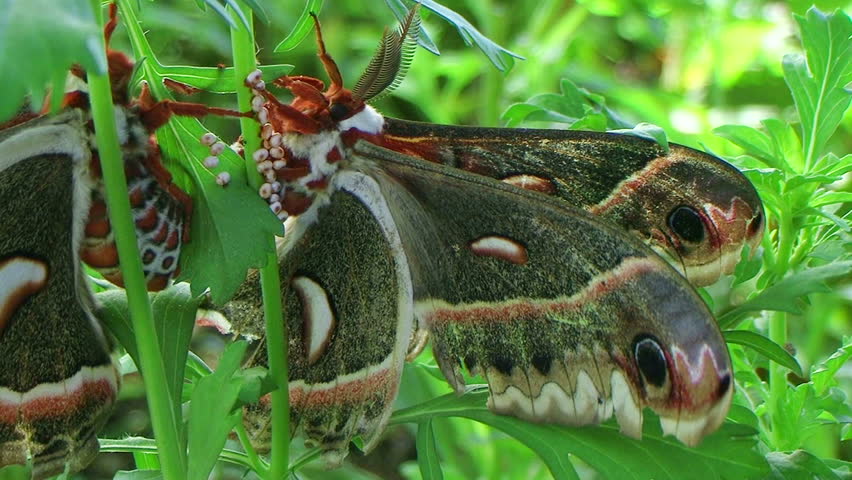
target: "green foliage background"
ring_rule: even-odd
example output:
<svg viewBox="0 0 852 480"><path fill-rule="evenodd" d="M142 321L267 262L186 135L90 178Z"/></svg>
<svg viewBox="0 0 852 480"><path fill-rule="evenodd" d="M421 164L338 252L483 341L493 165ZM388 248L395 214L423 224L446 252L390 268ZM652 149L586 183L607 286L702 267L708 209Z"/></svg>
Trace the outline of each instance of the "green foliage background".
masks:
<svg viewBox="0 0 852 480"><path fill-rule="evenodd" d="M649 414L642 443L621 436L612 421L599 428L571 429L530 424L486 412L483 391L454 398L427 353L407 367L388 445L380 447L378 460L357 458L337 473L323 472L309 462L317 455L292 442L292 465L301 478L524 478L850 478L851 465L852 325L850 237L852 118L848 110L852 77L849 1L819 1L820 14L803 1L549 0L443 1L494 43L473 35L475 46L466 46L454 25L423 8L424 24L440 57L420 48L403 86L375 106L390 116L441 123L595 129L627 128L644 121L663 127L670 141L708 150L740 166L757 186L767 208L769 230L760 252L740 265L735 276L703 292L727 333L736 370L737 392L727 424L695 450L663 436ZM195 140L203 127L182 119L157 133L180 183L194 193L213 252L197 252L183 270L194 284L154 296L153 317L164 352L166 390L179 420L181 401L188 401L173 446L138 438L102 442L106 450L132 452L138 469L157 470L156 447L183 451L187 478L205 478L217 457L214 478L239 478L248 468L267 479L269 465L224 439L240 418L234 407L264 392L263 372L243 372L236 367L244 344L235 344L223 358L186 356L189 322L199 291L208 286L222 299L241 281L245 268L264 264L274 226L246 183L239 158L225 158L223 168L234 174L234 188L223 198L210 173L198 167L203 155ZM89 40L101 34L88 0L69 0L46 26L42 12L59 10L51 0L0 0L0 10L15 22L0 22L0 71L9 93L0 102L0 118L17 108L26 90L38 99L47 80L59 84L72 60L95 72L100 66ZM150 47L144 50L122 20L111 47L146 58L140 69L152 84L167 74L210 91L234 91L218 69L173 68L231 66L232 42L226 18L240 29L245 17L229 16L217 0L141 2L138 16ZM326 44L347 79L356 79L372 54L383 27L396 22L385 2L348 1L308 2L323 22ZM269 23L256 22L257 57L260 65L292 64L296 74L324 77L311 36L291 50L275 53L275 46L295 28L311 33L302 6L260 0L242 8ZM103 298L113 330L135 359L133 328L123 296L108 291ZM127 406L108 437L130 431L151 436L146 416ZM236 122L212 118L204 124L227 142L240 134ZM187 100L234 107L233 94L203 93ZM132 379L122 393L128 406L144 397ZM155 478L159 473L136 471L120 478ZM264 71L270 79L289 70L281 65ZM396 453L405 444L416 446L418 461L407 451ZM373 474L354 466L372 465ZM33 42L41 34L51 42Z"/></svg>

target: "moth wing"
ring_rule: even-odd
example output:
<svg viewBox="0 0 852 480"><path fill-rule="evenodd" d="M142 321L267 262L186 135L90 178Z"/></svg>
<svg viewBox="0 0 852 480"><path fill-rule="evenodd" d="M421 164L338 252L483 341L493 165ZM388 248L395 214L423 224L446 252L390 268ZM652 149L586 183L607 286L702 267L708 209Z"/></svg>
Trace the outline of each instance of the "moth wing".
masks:
<svg viewBox="0 0 852 480"><path fill-rule="evenodd" d="M445 126L386 118L383 141L391 149L496 179L515 186L560 198L620 225L650 245L697 286L712 284L723 274L731 274L746 243L754 250L761 241L763 229L762 203L754 187L742 173L719 158L681 145L670 144L668 152L655 142L633 136L599 132Z"/></svg>
<svg viewBox="0 0 852 480"><path fill-rule="evenodd" d="M642 410L647 405L660 415L664 430L692 446L721 423L730 404L732 390L730 358L712 315L686 280L636 238L565 202L518 189L494 180L392 152L361 141L354 147L362 170L379 179L402 236L415 284L415 313L418 324L430 332L439 366L455 389L461 393L466 382L461 366L484 377L490 386L490 409L534 421L581 425L597 423L615 414L625 434L641 436Z"/></svg>
<svg viewBox="0 0 852 480"><path fill-rule="evenodd" d="M413 312L411 277L396 227L375 180L358 172L343 172L334 178L335 194L314 200L325 205L309 213L289 219L286 225L287 235L279 246L279 265L284 313L289 329L289 354L291 434L303 432L309 445L319 445L329 466L339 464L347 453L349 443L357 434L363 437L366 451L374 446L388 419L399 386L404 359L411 335ZM237 331L262 336L262 329L250 324L262 320L262 302L254 274L222 311ZM270 432L268 403L262 401L247 411L246 421L260 449L268 446ZM266 347L263 343L250 361L251 365L266 365Z"/></svg>
<svg viewBox="0 0 852 480"><path fill-rule="evenodd" d="M89 155L80 111L71 111L52 118L42 117L0 132L0 318L0 465L23 464L32 458L34 478L42 478L68 471L78 471L89 464L98 451L97 432L105 422L115 400L119 378L110 356L111 347L94 313L95 304L80 264L79 251L91 187L86 183Z"/></svg>

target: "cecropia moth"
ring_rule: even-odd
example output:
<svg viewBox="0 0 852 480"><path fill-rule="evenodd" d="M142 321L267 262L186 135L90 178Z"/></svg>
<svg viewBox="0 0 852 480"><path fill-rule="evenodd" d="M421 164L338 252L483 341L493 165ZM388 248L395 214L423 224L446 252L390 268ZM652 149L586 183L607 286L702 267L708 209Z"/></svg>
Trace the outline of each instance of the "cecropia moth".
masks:
<svg viewBox="0 0 852 480"><path fill-rule="evenodd" d="M353 89L345 88L336 64L325 50L317 22L318 53L332 82L328 89L315 77L283 77L274 82L294 93L289 105L279 101L255 72L246 79L255 94L253 106L261 126L262 148L250 153L266 181L258 192L286 224L278 253L285 317L289 329L291 434L303 433L309 444L320 446L329 465L341 462L353 437L361 434L367 451L376 444L399 388L401 370L415 329L428 331L441 370L457 392L465 388L463 369L482 375L490 386L489 408L532 421L574 425L595 424L615 415L625 435L641 436L644 406L659 414L664 431L693 446L722 423L732 398L733 380L728 351L712 315L686 279L702 286L731 271L744 245L756 246L763 229L761 202L751 184L733 167L710 155L673 144L668 154L653 142L617 134L426 125L386 118L365 103L396 84L413 50L419 21L412 11L398 32L386 32L376 57ZM262 336L262 303L255 272L222 312L235 331ZM263 401L246 409L246 422L259 447L267 446L270 430L268 405ZM249 364L266 365L266 343L261 341ZM646 245L666 255L685 277Z"/></svg>

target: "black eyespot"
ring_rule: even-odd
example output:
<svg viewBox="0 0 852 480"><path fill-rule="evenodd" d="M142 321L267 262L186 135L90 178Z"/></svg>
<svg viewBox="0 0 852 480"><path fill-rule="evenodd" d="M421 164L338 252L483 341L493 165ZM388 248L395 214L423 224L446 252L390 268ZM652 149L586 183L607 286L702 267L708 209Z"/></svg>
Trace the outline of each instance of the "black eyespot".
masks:
<svg viewBox="0 0 852 480"><path fill-rule="evenodd" d="M348 117L350 113L349 107L343 104L339 103L334 103L330 105L329 110L332 119L336 121L342 120Z"/></svg>
<svg viewBox="0 0 852 480"><path fill-rule="evenodd" d="M696 243L700 242L704 239L705 233L704 224L701 217L696 210L691 207L685 206L680 206L673 210L668 219L669 225L673 232L687 242Z"/></svg>
<svg viewBox="0 0 852 480"><path fill-rule="evenodd" d="M657 341L653 338L639 336L635 341L634 353L637 365L645 380L653 386L660 387L665 383L668 369L666 358L662 349Z"/></svg>

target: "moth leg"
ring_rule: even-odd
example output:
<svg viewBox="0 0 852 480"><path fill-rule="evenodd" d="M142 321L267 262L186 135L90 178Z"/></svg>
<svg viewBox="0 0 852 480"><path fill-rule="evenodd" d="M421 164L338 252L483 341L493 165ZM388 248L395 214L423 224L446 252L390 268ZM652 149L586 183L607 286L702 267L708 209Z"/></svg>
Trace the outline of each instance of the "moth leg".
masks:
<svg viewBox="0 0 852 480"><path fill-rule="evenodd" d="M295 76L291 76L285 75L273 81L273 84L280 87L285 88L290 84L296 81L302 82L310 85L318 91L325 91L325 85L323 81L314 77L301 75Z"/></svg>
<svg viewBox="0 0 852 480"><path fill-rule="evenodd" d="M295 79L288 78L283 84L284 87L291 91L296 98L301 102L306 104L313 105L318 109L323 109L327 107L329 102L321 90L317 89L311 82L306 82L301 79Z"/></svg>
<svg viewBox="0 0 852 480"><path fill-rule="evenodd" d="M140 115L146 127L152 132L161 127L174 115L200 118L209 115L215 115L229 117L243 117L248 118L252 117L253 113L244 113L233 110L207 106L202 104L186 102L179 102L167 99L158 102L154 100L147 85L143 84L138 103L142 109Z"/></svg>

